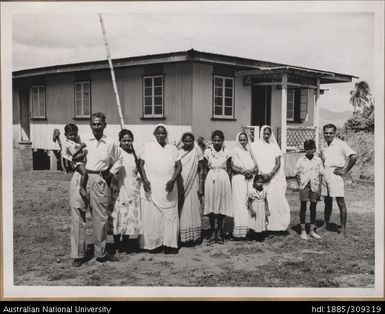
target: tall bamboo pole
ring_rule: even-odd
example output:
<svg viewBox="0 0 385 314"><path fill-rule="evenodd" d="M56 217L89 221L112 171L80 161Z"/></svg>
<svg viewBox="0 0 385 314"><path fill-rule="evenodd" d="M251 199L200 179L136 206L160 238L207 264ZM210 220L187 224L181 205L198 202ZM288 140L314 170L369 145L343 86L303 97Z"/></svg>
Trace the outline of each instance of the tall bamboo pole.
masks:
<svg viewBox="0 0 385 314"><path fill-rule="evenodd" d="M118 92L117 87L115 76L111 59L111 56L105 28L102 15L103 14L99 13L99 17L101 25L103 36L107 54L107 57L110 69L112 80L114 92L116 100L116 103L120 120L120 126L122 130L124 127L124 122L123 115L121 109L120 100ZM132 151L138 171L143 180L145 178L138 158L134 149L133 144L131 147Z"/></svg>
<svg viewBox="0 0 385 314"><path fill-rule="evenodd" d="M118 107L118 112L120 120L120 125L122 130L124 127L124 123L123 116L121 108L120 100L117 88L115 76L113 66L112 64L110 51L105 28L102 15L103 14L99 13L99 17L101 25L103 36L107 54L107 57L110 69L112 79L114 94L115 94L117 109Z"/></svg>

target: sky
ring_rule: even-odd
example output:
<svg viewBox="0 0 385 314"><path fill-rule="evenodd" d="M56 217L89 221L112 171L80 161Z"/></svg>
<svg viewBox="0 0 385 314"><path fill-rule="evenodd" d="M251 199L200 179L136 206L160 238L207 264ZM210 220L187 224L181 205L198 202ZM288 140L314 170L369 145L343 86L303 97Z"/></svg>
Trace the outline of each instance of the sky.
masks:
<svg viewBox="0 0 385 314"><path fill-rule="evenodd" d="M143 3L121 4L123 10L117 10L115 6L106 7L102 10L112 57L117 58L186 50L193 48L197 50L294 65L358 76L360 80L365 80L373 87L375 77L374 60L375 40L374 33L374 14L364 10L356 12L341 12L330 10L326 12L302 12L306 2L296 3L302 6L301 10L266 10L267 3L263 8L256 2L172 3L159 3L150 5ZM62 64L106 59L106 54L100 24L97 12L55 10L43 13L35 9L34 13L13 15L12 24L12 69L16 70ZM349 100L349 93L354 87L354 83L349 83L324 85L320 87L329 89L320 99L320 107L336 111L352 110Z"/></svg>

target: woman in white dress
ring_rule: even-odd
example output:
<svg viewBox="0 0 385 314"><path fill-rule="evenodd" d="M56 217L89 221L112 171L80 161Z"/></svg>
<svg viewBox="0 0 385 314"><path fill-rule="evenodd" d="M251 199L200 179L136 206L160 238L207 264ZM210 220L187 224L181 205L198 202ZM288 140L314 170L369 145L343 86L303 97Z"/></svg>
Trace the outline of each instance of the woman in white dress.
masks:
<svg viewBox="0 0 385 314"><path fill-rule="evenodd" d="M145 144L141 162L144 166L145 174L143 181L144 190L146 191L145 196L142 200L142 212L143 234L140 238L140 247L149 250L154 253L163 251L167 254L178 254L178 231L179 227L178 210L178 196L177 187L175 183L181 172L181 165L176 147L167 143L167 131L165 126L161 124L156 126L153 133L155 138L153 142Z"/></svg>
<svg viewBox="0 0 385 314"><path fill-rule="evenodd" d="M113 233L115 244L118 248L120 245L120 239L123 238L123 244L129 244L131 238L135 242L131 245L137 244L137 238L142 232L140 194L138 176L138 170L133 153L133 145L134 137L131 131L126 129L119 131L120 151L120 159L118 161L120 168L112 183L111 190L113 199L115 199L114 195L115 190L117 195L112 214L113 224Z"/></svg>
<svg viewBox="0 0 385 314"><path fill-rule="evenodd" d="M203 154L201 149L194 141L194 135L190 133L186 133L182 136L181 141L183 144L182 148L178 151L182 166L182 172L179 178L181 179L178 185L179 191L179 197L178 201L179 205L180 221L180 229L179 231L181 243L191 244L195 244L201 240L201 225L200 202L203 192L203 185L202 166Z"/></svg>
<svg viewBox="0 0 385 314"><path fill-rule="evenodd" d="M251 188L253 176L258 173L258 166L257 166L250 148L248 137L244 131L237 134L236 139L237 146L232 151L232 168L233 172L232 183L233 207L234 221L233 240L237 240L246 238L249 228L249 221L251 217L251 214L248 208L248 190Z"/></svg>
<svg viewBox="0 0 385 314"><path fill-rule="evenodd" d="M289 205L285 196L287 185L284 171L284 167L282 158L282 154L270 126L265 125L261 128L259 140L251 144L251 148L256 159L260 174L262 174L265 180L265 185L264 185L267 195L267 199L268 207L270 212L269 221L267 228L270 231L284 231L288 228L290 221L290 210Z"/></svg>
<svg viewBox="0 0 385 314"><path fill-rule="evenodd" d="M210 230L208 243L209 245L215 242L222 244L224 243L223 224L225 216L232 217L233 213L232 199L230 178L231 164L231 158L230 151L223 146L224 138L223 131L217 130L212 133L212 146L206 149L204 153L204 160L205 168L209 170L205 180L205 194L204 215L209 216ZM215 229L215 222L217 219L217 229Z"/></svg>

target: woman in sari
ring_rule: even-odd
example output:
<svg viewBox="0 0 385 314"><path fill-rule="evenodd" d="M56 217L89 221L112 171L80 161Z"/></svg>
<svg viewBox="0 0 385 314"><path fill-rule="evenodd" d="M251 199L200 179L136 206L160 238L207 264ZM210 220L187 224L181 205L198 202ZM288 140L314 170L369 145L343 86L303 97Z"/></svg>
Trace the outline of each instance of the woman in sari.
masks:
<svg viewBox="0 0 385 314"><path fill-rule="evenodd" d="M251 148L253 152L257 162L260 174L262 174L265 180L265 186L269 211L270 211L269 222L266 230L273 231L284 231L288 228L290 221L290 210L289 205L285 196L287 185L283 165L282 154L270 126L265 125L261 128L259 140L251 144Z"/></svg>
<svg viewBox="0 0 385 314"><path fill-rule="evenodd" d="M176 147L167 143L167 131L165 126L160 124L156 126L153 134L155 138L153 142L147 143L144 147L143 155L141 157L145 172L143 180L143 186L146 193L144 199L142 199L142 213L143 235L140 240L140 247L149 250L154 253L163 251L167 254L178 254L178 229L179 225L178 212L178 196L177 187L175 183L177 178L181 172L181 165Z"/></svg>
<svg viewBox="0 0 385 314"><path fill-rule="evenodd" d="M248 142L248 135L244 132L237 133L236 140L237 146L232 151L232 171L233 169L232 186L234 223L233 236L233 240L237 240L246 238L249 227L249 222L251 215L248 206L248 193L249 185L254 175L258 173L258 169Z"/></svg>
<svg viewBox="0 0 385 314"><path fill-rule="evenodd" d="M112 198L115 199L112 215L113 221L113 235L116 248L122 248L120 244L121 237L123 239L123 243L131 246L126 248L127 250L131 249L135 250L137 247L137 238L142 232L140 194L138 176L138 170L133 153L133 145L134 137L131 131L126 129L119 131L120 153L120 168L117 175L113 179L111 189ZM117 197L114 196L116 191Z"/></svg>
<svg viewBox="0 0 385 314"><path fill-rule="evenodd" d="M201 237L201 228L200 201L203 194L203 185L202 166L203 154L200 147L194 144L194 135L190 133L184 133L181 139L183 147L178 151L182 166L181 181L179 185L180 190L178 202L179 202L180 222L180 241L183 243L189 243L194 244L200 241Z"/></svg>

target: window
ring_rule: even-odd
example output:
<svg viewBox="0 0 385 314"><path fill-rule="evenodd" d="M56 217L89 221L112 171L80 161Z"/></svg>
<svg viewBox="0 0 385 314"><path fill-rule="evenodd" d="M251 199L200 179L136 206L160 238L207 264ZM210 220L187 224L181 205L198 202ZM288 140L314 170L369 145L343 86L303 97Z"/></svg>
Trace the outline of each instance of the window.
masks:
<svg viewBox="0 0 385 314"><path fill-rule="evenodd" d="M43 119L47 118L46 117L46 103L45 86L35 86L31 88L31 96L32 118Z"/></svg>
<svg viewBox="0 0 385 314"><path fill-rule="evenodd" d="M221 118L230 119L234 118L234 78L228 77L218 76L214 76L214 89L213 118Z"/></svg>
<svg viewBox="0 0 385 314"><path fill-rule="evenodd" d="M75 118L89 118L91 113L91 101L90 86L90 82L88 81L84 81L86 82L75 82Z"/></svg>
<svg viewBox="0 0 385 314"><path fill-rule="evenodd" d="M159 76L149 76L143 77L143 86L144 104L144 108L143 117L163 117L164 112L163 107L163 76L161 75Z"/></svg>
<svg viewBox="0 0 385 314"><path fill-rule="evenodd" d="M307 119L308 109L308 89L302 89L296 88L298 89L287 89L287 121L299 123L303 122Z"/></svg>

